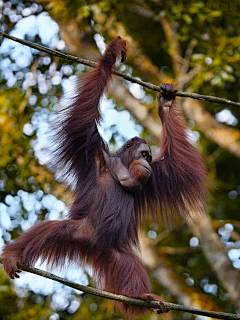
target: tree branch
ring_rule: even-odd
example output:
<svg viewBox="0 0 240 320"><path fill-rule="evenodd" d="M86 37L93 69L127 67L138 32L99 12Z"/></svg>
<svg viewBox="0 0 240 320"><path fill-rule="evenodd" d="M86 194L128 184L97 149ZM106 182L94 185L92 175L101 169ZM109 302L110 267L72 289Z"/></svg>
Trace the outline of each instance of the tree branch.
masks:
<svg viewBox="0 0 240 320"><path fill-rule="evenodd" d="M73 288L93 295L98 296L109 299L127 303L131 305L140 306L148 308L158 308L158 301L153 301L147 302L143 300L128 297L111 293L101 290L87 286L82 285L65 279L43 270L30 266L18 266L21 270L41 276L58 282ZM189 312L190 313L220 319L240 319L240 315L219 312L200 310L195 308L191 308L184 306L176 304L164 302L166 306L173 310Z"/></svg>
<svg viewBox="0 0 240 320"><path fill-rule="evenodd" d="M206 214L200 217L194 217L194 222L187 218L187 223L194 234L200 241L202 250L211 266L212 269L216 274L219 280L223 286L231 295L231 300L235 303L239 311L240 307L240 294L239 290L240 276L239 271L233 267L232 262L229 260L227 250L224 246L220 239L220 238L213 228L211 218L209 214Z"/></svg>
<svg viewBox="0 0 240 320"><path fill-rule="evenodd" d="M176 266L170 262L166 255L156 250L156 245L153 240L142 234L141 233L140 243L141 253L141 258L155 280L158 283L169 291L171 295L177 299L178 303L187 307L193 307L201 310L207 308L208 311L213 310L216 312L222 312L219 306L216 305L213 300L209 299L209 295L204 293L204 292L195 286L191 286L187 285L186 280L186 276L176 271ZM203 320L205 319L202 315L199 319Z"/></svg>
<svg viewBox="0 0 240 320"><path fill-rule="evenodd" d="M191 101L187 99L182 99L182 105L183 109L186 113L189 118L193 118L194 121L200 130L205 133L206 136L216 143L222 148L226 149L233 153L236 157L240 158L240 131L234 127L228 126L222 123L220 123L206 110L200 102L195 100Z"/></svg>
<svg viewBox="0 0 240 320"><path fill-rule="evenodd" d="M90 67L96 67L98 63L70 55L64 54L58 51L44 47L45 46L38 45L28 41L17 38L5 33L0 31L0 35L1 35L12 40L28 46L40 51L45 52L51 55L57 56L64 59L80 63L86 65ZM226 104L234 106L240 108L240 102L236 102L226 99L213 96L203 95L195 93L181 92L180 91L176 93L176 96L192 98L192 99L203 100L217 103L222 104ZM113 74L120 76L125 79L134 83L136 83L144 87L155 91L160 92L160 87L137 79L129 75L113 70Z"/></svg>

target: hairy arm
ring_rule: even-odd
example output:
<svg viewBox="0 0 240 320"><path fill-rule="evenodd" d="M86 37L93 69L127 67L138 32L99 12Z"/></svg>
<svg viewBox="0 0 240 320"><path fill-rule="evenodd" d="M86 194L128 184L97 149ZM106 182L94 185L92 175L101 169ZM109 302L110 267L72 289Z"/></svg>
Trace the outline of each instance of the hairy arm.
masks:
<svg viewBox="0 0 240 320"><path fill-rule="evenodd" d="M58 166L64 174L70 175L75 178L77 183L82 182L86 179L90 182L89 175L92 175L92 182L96 173L96 158L100 166L105 164L102 151L108 152L104 142L98 132L97 125L101 118L100 109L100 99L112 76L112 70L119 56L122 62L126 59L126 42L119 37L115 37L108 45L104 54L99 59L97 68L83 75L79 80L75 95L71 100L71 105L58 112L57 129L57 133L58 147L55 153Z"/></svg>
<svg viewBox="0 0 240 320"><path fill-rule="evenodd" d="M16 241L11 242L4 247L1 257L4 269L6 273L10 278L19 277L18 274L22 271L17 267L24 264L27 265L33 265L40 258L51 266L63 266L67 258L70 260L80 261L84 261L85 257L90 245L90 239L93 235L94 231L93 227L84 219L80 220L46 221L39 223L15 240Z"/></svg>
<svg viewBox="0 0 240 320"><path fill-rule="evenodd" d="M183 216L190 216L204 211L204 204L207 193L206 182L208 184L207 169L200 154L194 145L189 142L186 132L187 124L182 113L178 108L175 102L175 94L177 90L172 84L162 84L160 92L157 98L158 110L158 114L162 122L163 129L162 136L159 147L159 151L156 157L151 164L152 168L152 175L145 189L146 195L147 205L153 215L158 211L167 222L177 220ZM152 193L148 191L152 189Z"/></svg>

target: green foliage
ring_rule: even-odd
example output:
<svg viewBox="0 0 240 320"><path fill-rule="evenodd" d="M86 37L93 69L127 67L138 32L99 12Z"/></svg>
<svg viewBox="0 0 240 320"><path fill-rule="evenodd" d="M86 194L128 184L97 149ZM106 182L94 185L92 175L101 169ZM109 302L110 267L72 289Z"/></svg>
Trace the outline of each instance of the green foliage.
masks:
<svg viewBox="0 0 240 320"><path fill-rule="evenodd" d="M134 40L139 54L146 57L142 60L129 58L126 63L126 70L134 75L151 82L154 76L142 70L151 63L160 70L160 75L172 80L176 77L173 62L174 57L169 48L173 45L166 40L167 25L162 23L165 19L174 25L175 37L179 44L179 54L181 59L185 57L189 47L193 45L188 71L198 70L188 88L189 91L226 98L239 102L240 60L239 49L240 45L239 26L239 2L231 0L220 3L213 1L162 1L140 0L126 1L109 0L97 1L73 0L49 0L44 3L44 9L37 5L36 10L32 7L36 2L16 1L4 1L4 12L0 18L0 27L7 32L13 30L16 23L10 10L18 10L18 14L22 20L27 16L22 10L30 7L35 16L45 10L59 23L67 26L72 20L76 21L81 35L98 33L104 36L107 42L120 31ZM15 50L12 46L9 52L1 52L0 73L0 202L9 213L12 206L6 200L7 195L19 202L19 210L9 214L12 225L8 228L1 226L0 233L4 242L16 237L22 232L22 224L27 221L32 212L28 211L20 194L23 192L34 197L38 207L34 212L40 220L45 218L49 211L43 204L44 195L53 191L53 176L37 157L34 149L40 129L39 123L36 119L47 121L49 111L56 109L64 82L72 75L79 74L84 70L80 67L61 60L41 56L36 52L24 53L25 62L29 59L27 67L20 67L14 54ZM71 313L67 307L53 311L50 305L52 299L27 291L26 296L18 296L13 286L0 269L0 320L49 319L51 314L57 314L59 319L90 319L101 320L120 319L121 317L106 300L83 294L79 309ZM212 217L217 223L216 232L220 230L219 225L231 219L239 238L240 176L239 159L209 140L204 133L200 133L199 147L206 156L211 172L212 183L218 188L209 202L209 209ZM219 282L198 245L192 252L189 244L193 236L189 229L181 227L164 238L156 246L156 251L161 252L161 247L190 248L190 254L164 254L179 274L193 282L187 282L189 287L193 286L198 291L207 295L208 299L215 302L223 311L230 312L235 311L228 294ZM238 121L232 122L232 128L240 129L240 109L204 102L205 108L217 119L222 109L227 109ZM162 294L165 299L176 302L170 291L162 287L152 278L154 292ZM111 129L110 145L113 151L116 147L116 140L124 139L118 131L117 126L113 125ZM163 226L149 223L145 229L146 233L153 231L151 235L162 235ZM46 45L38 33L25 35L31 41ZM236 247L240 244L231 233L227 240L222 237L222 241ZM207 292L205 284L217 285L217 291ZM27 123L32 129L28 136L23 129ZM155 113L155 101L148 106L151 113ZM47 85L47 89L41 93L41 83ZM26 85L28 79L36 76L36 80ZM190 119L191 129L199 131ZM150 138L146 131L142 131L142 137ZM179 313L173 313L173 319L179 319ZM10 80L14 77L16 81L12 86ZM71 294L69 302L76 296ZM146 93L155 97L154 93ZM59 78L52 79L57 74ZM189 319L188 315L182 317Z"/></svg>
<svg viewBox="0 0 240 320"><path fill-rule="evenodd" d="M2 184L4 184L4 193L0 193L0 200L3 201L4 194L9 194L10 193L15 194L20 189L31 191L35 190L36 186L34 183L29 183L28 179L31 175L31 165L33 165L36 160L33 156L33 150L30 144L31 137L26 136L23 132L23 125L30 121L29 107L22 112L19 109L19 103L22 99L22 91L15 89L10 89L1 92L0 103L0 128L1 132L0 141L0 152L1 154L0 165Z"/></svg>
<svg viewBox="0 0 240 320"><path fill-rule="evenodd" d="M31 293L26 290L21 292L21 294L17 295L16 292L4 273L3 270L0 270L0 290L1 294L0 305L0 319L5 320L26 320L43 319L47 319L51 315L52 311L46 299L44 299L40 296Z"/></svg>

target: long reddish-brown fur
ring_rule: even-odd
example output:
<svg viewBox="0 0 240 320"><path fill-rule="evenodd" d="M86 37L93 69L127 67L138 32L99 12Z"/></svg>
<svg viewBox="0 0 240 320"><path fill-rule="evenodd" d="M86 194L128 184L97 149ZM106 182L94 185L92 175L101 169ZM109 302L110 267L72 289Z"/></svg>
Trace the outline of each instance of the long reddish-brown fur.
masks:
<svg viewBox="0 0 240 320"><path fill-rule="evenodd" d="M159 213L161 217L165 216L172 220L183 215L190 215L194 212L201 212L206 194L205 182L207 181L206 169L197 150L188 140L186 136L186 123L174 102L168 113L164 113L161 103L161 93L158 98L159 115L163 123L163 133L159 153L152 163L152 173L150 178L143 188L135 193L127 191L120 185L107 159L113 157L120 158L127 168L132 161L134 151L146 141L136 137L127 142L116 154L111 155L105 143L99 134L96 123L101 119L99 104L102 95L112 76L112 69L118 57L126 58L126 42L118 37L109 43L105 53L99 60L97 68L83 76L80 80L76 94L72 99L71 105L60 112L60 118L57 135L59 143L59 147L57 151L58 167L63 174L75 179L72 183L75 187L75 200L69 213L68 220L60 221L49 221L41 222L14 241L5 246L2 256L5 271L11 278L18 277L18 265L35 263L39 257L51 266L63 265L68 257L70 261L74 260L81 264L87 263L92 266L96 282L108 291L132 297L144 298L151 290L150 281L145 267L133 250L138 247L138 226L146 215L147 209L155 219ZM129 318L143 312L143 308L120 303L119 307ZM134 174L139 175L137 169L132 167Z"/></svg>
<svg viewBox="0 0 240 320"><path fill-rule="evenodd" d="M211 185L207 173L207 169L202 157L194 145L190 142L186 132L187 124L182 112L177 105L174 99L169 109L164 112L165 106L161 104L161 98L162 94L160 93L157 98L158 108L158 114L162 122L162 135L159 146L158 152L151 165L152 169L152 173L143 191L143 196L139 198L139 210L145 212L147 207L148 212L152 215L153 219L157 218L159 214L166 223L172 222L181 221L183 217L191 217L194 221L194 216L205 212L205 201L208 193L206 185Z"/></svg>

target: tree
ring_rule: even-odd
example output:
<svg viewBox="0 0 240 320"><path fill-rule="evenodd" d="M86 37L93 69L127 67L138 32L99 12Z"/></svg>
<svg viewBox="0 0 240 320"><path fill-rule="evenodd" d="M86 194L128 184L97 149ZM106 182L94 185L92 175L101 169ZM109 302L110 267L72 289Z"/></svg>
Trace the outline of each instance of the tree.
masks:
<svg viewBox="0 0 240 320"><path fill-rule="evenodd" d="M122 67L123 71L158 85L162 82L177 82L180 89L185 91L217 96L239 101L238 85L239 77L239 24L237 2L227 2L221 5L214 2L171 1L167 2L145 1L112 1L88 2L75 0L26 2L3 1L1 24L5 32L17 32L19 25L28 19L28 24L35 16L35 23L41 31L41 19L48 13L54 21L51 29L58 28L61 39L56 38L56 34L39 33L35 31L22 33L28 39L34 42L55 47L86 59L95 61L99 53L98 47L120 34L124 38L128 39L130 48L127 63ZM159 225L149 223L144 231L150 236L143 241L144 248L143 257L153 278L154 290L168 300L176 301L200 308L220 310L233 313L240 308L239 275L240 263L239 236L240 172L239 174L240 137L239 109L185 98L180 101L187 116L193 137L206 157L213 183L218 189L209 201L208 214L196 223L177 231L167 232ZM55 58L44 56L33 50L23 49L11 43L12 51L6 50L8 40L3 40L1 47L2 62L0 68L1 93L0 103L2 114L0 118L2 158L0 163L1 169L0 199L8 215L14 199L20 203L17 215L16 210L11 213L12 224L10 228L3 225L2 230L6 241L17 236L17 232L21 232L19 221L29 222L30 213L21 195L22 191L34 196L41 207L37 212L40 219L44 219L49 213L42 200L51 193L60 198L62 187L54 188L50 181L52 174L49 167L42 167L42 155L37 153L36 141L43 120L59 101L60 93L66 86L68 78L85 71L84 67ZM136 123L143 127L142 136L150 140L159 134L161 129L156 120L155 93L114 77L114 82L110 89L110 96L118 111L128 110ZM126 137L121 136L117 125L107 129L112 148ZM24 63L22 65L16 50L23 50ZM101 319L100 311L95 311L90 315L97 319ZM82 303L79 313L88 312ZM108 316L116 319L115 314Z"/></svg>

